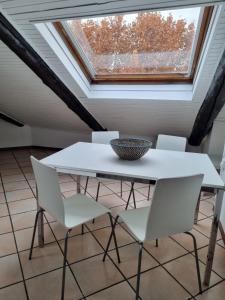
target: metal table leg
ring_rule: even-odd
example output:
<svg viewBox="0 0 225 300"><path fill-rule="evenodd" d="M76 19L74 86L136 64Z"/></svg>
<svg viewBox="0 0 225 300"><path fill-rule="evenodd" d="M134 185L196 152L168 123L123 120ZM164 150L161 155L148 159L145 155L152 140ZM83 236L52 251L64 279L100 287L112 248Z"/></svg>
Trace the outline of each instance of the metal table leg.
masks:
<svg viewBox="0 0 225 300"><path fill-rule="evenodd" d="M80 194L81 192L81 187L80 182L81 176L79 175L77 175L77 193Z"/></svg>
<svg viewBox="0 0 225 300"><path fill-rule="evenodd" d="M207 257L205 274L204 277L204 284L208 286L210 282L211 273L212 269L214 255L216 243L218 229L221 210L224 192L223 190L219 190L217 193L216 206L215 204L214 217L213 219L211 231L209 244Z"/></svg>

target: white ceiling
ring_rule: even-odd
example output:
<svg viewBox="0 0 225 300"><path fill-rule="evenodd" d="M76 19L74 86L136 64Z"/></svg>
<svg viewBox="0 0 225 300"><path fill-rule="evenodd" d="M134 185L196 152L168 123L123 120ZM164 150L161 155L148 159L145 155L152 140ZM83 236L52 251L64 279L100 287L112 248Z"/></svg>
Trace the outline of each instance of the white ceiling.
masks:
<svg viewBox="0 0 225 300"><path fill-rule="evenodd" d="M45 0L11 0L5 1L0 0L0 7L2 11L20 32L78 98L105 128L119 130L124 133L146 135L155 135L159 133L170 133L188 136L192 128L196 115L205 95L225 46L225 7L220 11L211 39L211 45L207 52L207 56L195 89L193 101L155 101L135 99L131 100L110 99L88 99L70 74L34 26L33 22L57 18L98 14L122 11L131 11L137 8L137 1L130 0L118 1L81 0L77 1L67 0L63 1ZM1 91L0 102L1 110L32 126L69 130L89 131L86 125L72 112L66 106L54 93L41 82L39 78L4 45L0 41L0 87ZM222 1L192 0L175 1L171 0L164 1L148 0L139 0L138 8L144 7L153 8L167 8L172 6L206 4L212 2L217 3ZM94 3L99 3L102 5L89 5ZM78 7L79 3L83 5Z"/></svg>

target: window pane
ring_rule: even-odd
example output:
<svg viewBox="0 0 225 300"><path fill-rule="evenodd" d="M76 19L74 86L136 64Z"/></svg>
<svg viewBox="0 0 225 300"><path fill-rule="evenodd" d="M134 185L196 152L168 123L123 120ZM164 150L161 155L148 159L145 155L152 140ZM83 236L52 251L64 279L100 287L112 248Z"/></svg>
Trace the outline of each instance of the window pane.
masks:
<svg viewBox="0 0 225 300"><path fill-rule="evenodd" d="M193 57L192 52L196 38L201 9L199 8L184 9L155 12L143 12L134 14L130 14L75 20L70 20L64 23L66 29L84 60L88 68L96 75L111 75L160 74L178 74L189 75Z"/></svg>

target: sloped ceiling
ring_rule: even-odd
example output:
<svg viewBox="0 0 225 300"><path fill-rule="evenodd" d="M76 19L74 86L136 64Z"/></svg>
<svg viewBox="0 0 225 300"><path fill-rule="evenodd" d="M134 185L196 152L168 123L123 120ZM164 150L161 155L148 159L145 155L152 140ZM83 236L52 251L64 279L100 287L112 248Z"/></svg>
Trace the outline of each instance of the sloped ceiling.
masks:
<svg viewBox="0 0 225 300"><path fill-rule="evenodd" d="M70 110L67 107L49 88L45 86L42 82L18 57L0 41L0 110L14 117L24 123L33 126L52 128L59 129L76 130L89 131L88 127Z"/></svg>
<svg viewBox="0 0 225 300"><path fill-rule="evenodd" d="M113 130L118 130L123 133L145 135L151 136L160 133L168 133L189 136L197 113L217 65L221 54L225 46L225 8L221 17L221 22L218 26L214 43L208 61L205 76L200 83L202 87L196 91L193 101L156 101L142 100L88 99L79 87L52 50L34 26L37 21L57 19L75 16L100 14L105 12L130 11L142 8L165 8L178 6L217 3L222 1L192 0L177 1L173 0L162 1L150 0L139 0L137 9L137 1L130 0L118 1L100 1L89 0L77 1L67 0L63 1L49 0L36 1L32 0L0 0L0 8L4 14L20 32L61 79L105 128ZM68 109L64 103L31 72L27 66L16 57L5 45L0 42L0 102L1 110L15 117L19 120L31 126L68 130L90 131L87 127L73 112Z"/></svg>

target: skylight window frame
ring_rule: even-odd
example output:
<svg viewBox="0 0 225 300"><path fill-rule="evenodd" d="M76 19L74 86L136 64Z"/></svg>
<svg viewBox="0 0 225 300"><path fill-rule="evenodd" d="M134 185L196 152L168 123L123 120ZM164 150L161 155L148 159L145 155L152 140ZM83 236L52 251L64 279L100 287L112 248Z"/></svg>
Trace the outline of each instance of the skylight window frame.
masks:
<svg viewBox="0 0 225 300"><path fill-rule="evenodd" d="M119 74L101 75L97 75L91 63L83 52L83 51L79 44L74 37L67 28L66 21L59 22L59 21L53 23L54 26L64 42L67 46L74 57L78 63L90 84L127 84L134 83L138 84L165 83L192 83L194 78L195 72L197 68L198 62L204 42L205 38L210 22L212 14L214 8L214 6L202 7L200 13L195 36L194 41L192 46L191 61L189 65L189 69L187 74L179 73L147 74Z"/></svg>

